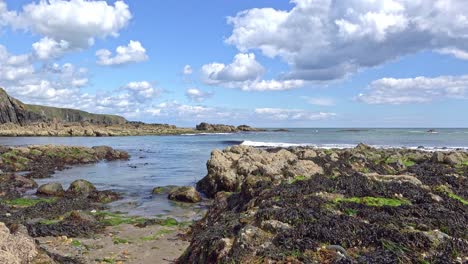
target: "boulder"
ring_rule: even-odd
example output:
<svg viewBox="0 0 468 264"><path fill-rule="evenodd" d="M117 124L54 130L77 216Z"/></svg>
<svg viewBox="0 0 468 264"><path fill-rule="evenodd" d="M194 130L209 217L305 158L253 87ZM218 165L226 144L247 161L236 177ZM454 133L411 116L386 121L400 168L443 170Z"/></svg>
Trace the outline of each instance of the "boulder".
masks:
<svg viewBox="0 0 468 264"><path fill-rule="evenodd" d="M61 184L56 182L51 182L53 183L47 183L40 186L36 192L36 194L46 196L62 196L66 193L65 192Z"/></svg>
<svg viewBox="0 0 468 264"><path fill-rule="evenodd" d="M186 186L182 187L178 187L169 192L168 199L176 201L191 203L196 203L201 201L201 196L199 192L193 187L189 186Z"/></svg>
<svg viewBox="0 0 468 264"><path fill-rule="evenodd" d="M23 226L19 226L15 233L13 235L4 223L0 222L0 263L5 264L31 263L38 254L34 240L34 239L29 236L27 229Z"/></svg>
<svg viewBox="0 0 468 264"><path fill-rule="evenodd" d="M444 163L451 165L455 165L463 163L465 158L462 153L458 152L451 152L453 153L446 154L443 161L444 161Z"/></svg>
<svg viewBox="0 0 468 264"><path fill-rule="evenodd" d="M167 186L159 186L154 188L153 187L152 194L156 195L167 194L168 194L174 189L178 187L174 185L169 185Z"/></svg>
<svg viewBox="0 0 468 264"><path fill-rule="evenodd" d="M95 191L97 190L93 184L88 181L80 179L81 180L77 180L71 183L69 189L68 187L67 193L70 193L78 195L88 195L93 192L97 192Z"/></svg>

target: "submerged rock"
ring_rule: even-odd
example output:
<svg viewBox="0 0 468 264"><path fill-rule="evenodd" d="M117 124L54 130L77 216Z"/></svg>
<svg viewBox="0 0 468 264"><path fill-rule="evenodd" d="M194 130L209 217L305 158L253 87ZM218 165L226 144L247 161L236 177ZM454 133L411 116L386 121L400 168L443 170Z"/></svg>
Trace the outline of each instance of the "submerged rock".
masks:
<svg viewBox="0 0 468 264"><path fill-rule="evenodd" d="M178 187L170 191L169 196L168 194L168 199L176 201L191 203L196 203L201 201L201 197L200 193L198 193L194 187L189 186L185 186L183 187Z"/></svg>
<svg viewBox="0 0 468 264"><path fill-rule="evenodd" d="M61 184L56 182L51 182L53 183L47 183L43 185L40 186L36 192L36 194L46 196L62 196L66 193L65 192Z"/></svg>
<svg viewBox="0 0 468 264"><path fill-rule="evenodd" d="M168 194L174 189L178 187L174 185L169 185L167 186L161 186L153 188L152 193L152 194L156 195L167 194Z"/></svg>

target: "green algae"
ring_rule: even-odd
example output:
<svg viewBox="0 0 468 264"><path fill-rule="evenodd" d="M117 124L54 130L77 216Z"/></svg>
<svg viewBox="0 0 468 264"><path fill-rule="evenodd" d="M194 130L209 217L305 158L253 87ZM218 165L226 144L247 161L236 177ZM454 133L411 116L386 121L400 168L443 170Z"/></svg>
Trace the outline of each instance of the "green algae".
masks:
<svg viewBox="0 0 468 264"><path fill-rule="evenodd" d="M15 198L17 199L5 200L0 200L0 203L3 203L10 206L21 207L28 207L33 206L37 204L42 202L51 203L56 201L56 198Z"/></svg>
<svg viewBox="0 0 468 264"><path fill-rule="evenodd" d="M341 202L346 202L364 204L364 205L377 207L388 206L394 207L411 204L408 200L404 199L385 198L381 197L352 197L348 198L337 198L333 201L338 203Z"/></svg>

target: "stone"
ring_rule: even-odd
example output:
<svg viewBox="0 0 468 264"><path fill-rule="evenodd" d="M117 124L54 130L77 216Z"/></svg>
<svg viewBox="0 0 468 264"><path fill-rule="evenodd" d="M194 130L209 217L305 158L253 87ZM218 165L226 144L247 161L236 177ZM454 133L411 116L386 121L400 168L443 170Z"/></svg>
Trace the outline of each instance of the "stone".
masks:
<svg viewBox="0 0 468 264"><path fill-rule="evenodd" d="M0 222L0 263L5 264L10 264L31 263L38 254L38 252L33 238L29 237L27 229L23 226L19 226L15 233L13 235L4 223Z"/></svg>
<svg viewBox="0 0 468 264"><path fill-rule="evenodd" d="M455 165L460 164L463 162L465 157L459 152L451 152L453 153L446 154L443 161L444 161L444 163L451 165Z"/></svg>
<svg viewBox="0 0 468 264"><path fill-rule="evenodd" d="M51 182L53 183L47 183L40 186L36 192L36 194L46 196L62 196L66 193L65 192L61 184L56 182Z"/></svg>
<svg viewBox="0 0 468 264"><path fill-rule="evenodd" d="M200 202L201 200L201 196L199 192L193 187L189 186L184 186L182 187L178 187L174 189L169 193L168 198L168 199L181 202L194 203Z"/></svg>
<svg viewBox="0 0 468 264"><path fill-rule="evenodd" d="M167 186L160 186L153 188L152 193L153 194L155 195L168 194L175 188L177 188L177 186L173 185L169 185Z"/></svg>
<svg viewBox="0 0 468 264"><path fill-rule="evenodd" d="M436 163L443 163L444 161L445 156L443 152L437 151L438 152L434 152L432 157L432 161Z"/></svg>
<svg viewBox="0 0 468 264"><path fill-rule="evenodd" d="M80 179L81 180L77 180L71 183L69 189L68 187L67 193L70 193L78 195L88 195L91 193L96 191L97 190L93 184L88 181Z"/></svg>

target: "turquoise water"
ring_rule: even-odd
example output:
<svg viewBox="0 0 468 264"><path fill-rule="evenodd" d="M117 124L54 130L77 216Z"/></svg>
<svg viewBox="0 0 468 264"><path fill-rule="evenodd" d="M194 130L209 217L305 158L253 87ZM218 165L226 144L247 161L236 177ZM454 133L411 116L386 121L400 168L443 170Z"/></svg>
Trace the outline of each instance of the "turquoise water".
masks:
<svg viewBox="0 0 468 264"><path fill-rule="evenodd" d="M105 145L128 151L132 156L129 161L103 162L91 165L79 166L56 173L53 178L37 181L41 183L52 181L60 181L66 188L71 181L78 179L86 179L92 182L100 189L111 189L122 193L125 199L112 205L113 209L143 215L171 214L178 208L164 197L151 195L152 187L168 185L191 185L206 175L206 163L213 149L222 149L230 145L241 144L260 146L277 146L310 145L327 148L334 147L352 147L361 142L379 147L423 147L428 150L447 148L451 149L458 148L468 149L468 129L437 129L436 133L428 133L428 129L365 129L355 130L333 129L291 129L290 132L270 132L198 135L162 136L84 138L80 137L36 137L0 138L0 145L56 144L92 146Z"/></svg>

